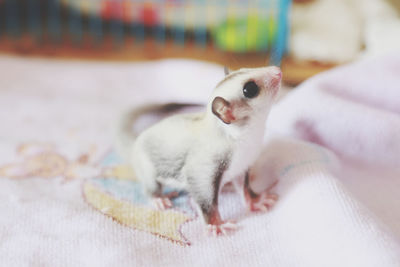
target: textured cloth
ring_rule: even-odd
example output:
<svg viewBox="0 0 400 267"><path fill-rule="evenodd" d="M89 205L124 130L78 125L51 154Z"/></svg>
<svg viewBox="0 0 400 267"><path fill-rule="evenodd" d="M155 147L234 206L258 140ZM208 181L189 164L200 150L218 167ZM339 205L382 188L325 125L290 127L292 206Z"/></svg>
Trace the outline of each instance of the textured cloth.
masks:
<svg viewBox="0 0 400 267"><path fill-rule="evenodd" d="M278 185L273 189L280 197L271 211L261 214L248 213L238 195L225 187L220 199L220 208L223 218L238 220L239 229L231 235L217 238L208 236L195 204L184 192L173 200L174 209L158 211L143 194L130 168L121 161L113 151L112 131L121 111L141 103L172 101L206 102L212 89L223 76L223 67L199 62L176 60L133 64L115 63L53 61L15 58L2 56L0 60L0 138L0 266L398 266L400 262L400 212L399 207L400 113L400 60L398 56L346 66L315 77L285 96L271 112L264 150L254 169L256 179L253 185L260 191L278 179Z"/></svg>

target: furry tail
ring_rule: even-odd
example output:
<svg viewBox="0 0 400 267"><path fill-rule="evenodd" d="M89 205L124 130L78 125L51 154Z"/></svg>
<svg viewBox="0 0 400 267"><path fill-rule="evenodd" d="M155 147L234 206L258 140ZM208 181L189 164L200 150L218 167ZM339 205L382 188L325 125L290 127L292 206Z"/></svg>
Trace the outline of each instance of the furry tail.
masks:
<svg viewBox="0 0 400 267"><path fill-rule="evenodd" d="M163 118L170 116L186 109L202 107L204 105L198 104L174 103L169 103L167 104L161 104L145 105L131 110L123 114L120 119L116 128L116 147L118 154L126 160L130 158L130 154L135 140L141 132Z"/></svg>

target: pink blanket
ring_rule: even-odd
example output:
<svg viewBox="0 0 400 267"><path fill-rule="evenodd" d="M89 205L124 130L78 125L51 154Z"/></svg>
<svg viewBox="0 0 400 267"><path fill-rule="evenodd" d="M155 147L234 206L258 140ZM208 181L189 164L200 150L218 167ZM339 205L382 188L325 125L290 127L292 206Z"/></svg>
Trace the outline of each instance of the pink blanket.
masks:
<svg viewBox="0 0 400 267"><path fill-rule="evenodd" d="M211 89L223 75L222 67L199 62L174 60L138 64L52 61L1 56L0 61L0 207L0 264L6 266L266 266L398 266L400 262L400 178L399 164L400 158L400 57L396 56L354 64L317 76L290 93L277 104L271 114L264 152L255 166L259 191L278 179L275 191L280 197L275 207L265 214L249 214L235 193L225 189L220 201L223 218L237 219L240 228L233 235L217 238L208 236L193 201L184 193L174 200L174 208L167 211L157 211L142 193L131 169L112 151L112 132L116 119L122 110L144 102L165 101L183 101L206 102Z"/></svg>

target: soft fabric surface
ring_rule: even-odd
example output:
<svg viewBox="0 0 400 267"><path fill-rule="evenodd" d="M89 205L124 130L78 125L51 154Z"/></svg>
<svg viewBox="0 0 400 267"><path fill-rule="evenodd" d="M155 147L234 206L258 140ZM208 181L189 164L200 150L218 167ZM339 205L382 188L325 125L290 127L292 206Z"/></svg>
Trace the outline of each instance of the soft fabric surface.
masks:
<svg viewBox="0 0 400 267"><path fill-rule="evenodd" d="M3 266L280 266L398 266L400 262L400 215L399 204L400 118L400 57L394 56L343 67L313 78L283 98L271 112L265 148L255 168L257 189L262 190L278 179L274 192L281 196L275 207L266 214L248 214L237 194L226 189L221 196L220 207L224 218L236 219L240 227L232 236L214 238L207 235L194 202L184 193L174 200L174 209L166 211L157 211L143 194L131 171L112 150L112 134L116 119L122 110L141 103L167 101L183 101L206 102L210 92L223 74L222 67L198 62L174 60L134 64L65 62L15 58L2 56L0 62L1 77L0 82L0 211L0 258Z"/></svg>

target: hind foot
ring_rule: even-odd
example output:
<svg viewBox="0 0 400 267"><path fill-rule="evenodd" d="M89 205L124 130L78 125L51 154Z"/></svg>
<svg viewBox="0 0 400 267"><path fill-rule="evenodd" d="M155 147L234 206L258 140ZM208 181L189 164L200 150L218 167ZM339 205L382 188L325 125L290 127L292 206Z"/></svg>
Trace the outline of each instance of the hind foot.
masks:
<svg viewBox="0 0 400 267"><path fill-rule="evenodd" d="M158 197L153 199L153 205L159 210L165 210L169 209L173 207L173 203L172 202L169 198L162 197Z"/></svg>
<svg viewBox="0 0 400 267"><path fill-rule="evenodd" d="M255 212L266 212L272 208L278 199L278 195L272 193L266 192L254 197L248 198L248 202L250 211Z"/></svg>
<svg viewBox="0 0 400 267"><path fill-rule="evenodd" d="M208 224L207 226L207 230L209 235L215 237L220 236L224 236L228 235L237 230L238 227L236 223L234 222L225 222L217 225L212 224Z"/></svg>

